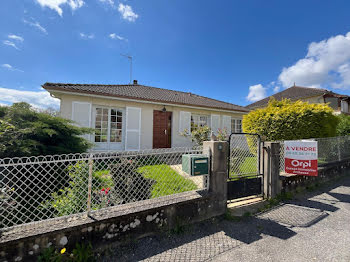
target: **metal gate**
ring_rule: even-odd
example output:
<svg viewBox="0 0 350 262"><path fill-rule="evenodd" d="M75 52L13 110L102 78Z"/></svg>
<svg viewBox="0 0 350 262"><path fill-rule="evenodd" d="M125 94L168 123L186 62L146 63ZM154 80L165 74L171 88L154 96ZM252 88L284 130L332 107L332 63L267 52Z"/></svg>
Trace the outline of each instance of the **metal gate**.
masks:
<svg viewBox="0 0 350 262"><path fill-rule="evenodd" d="M261 148L261 141L260 136L256 134L240 133L232 133L229 138L229 152L228 161L229 165L228 170L228 181L227 198L229 201L234 199L257 195L259 196L263 194L263 177L261 167L261 156L260 152Z"/></svg>

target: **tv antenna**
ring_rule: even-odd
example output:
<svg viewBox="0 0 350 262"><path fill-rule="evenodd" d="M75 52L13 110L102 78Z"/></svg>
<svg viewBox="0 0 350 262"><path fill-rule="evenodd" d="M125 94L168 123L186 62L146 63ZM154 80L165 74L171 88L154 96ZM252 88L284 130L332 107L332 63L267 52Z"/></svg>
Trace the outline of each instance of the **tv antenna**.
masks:
<svg viewBox="0 0 350 262"><path fill-rule="evenodd" d="M132 84L132 58L133 60L132 56L124 54L121 54L121 56L123 56L129 59L130 63L130 84Z"/></svg>

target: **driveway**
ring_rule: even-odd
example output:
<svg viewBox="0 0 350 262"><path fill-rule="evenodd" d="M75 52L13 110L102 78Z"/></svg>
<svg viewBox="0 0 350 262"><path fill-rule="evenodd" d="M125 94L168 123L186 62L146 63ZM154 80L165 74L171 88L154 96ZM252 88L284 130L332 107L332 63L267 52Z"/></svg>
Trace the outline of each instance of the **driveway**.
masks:
<svg viewBox="0 0 350 262"><path fill-rule="evenodd" d="M290 201L284 203L264 213L238 221L229 221L222 218L210 220L183 228L179 228L174 232L154 237L145 238L127 246L113 250L101 260L106 261L260 261L345 261L350 262L350 176L337 181L314 192L310 192Z"/></svg>

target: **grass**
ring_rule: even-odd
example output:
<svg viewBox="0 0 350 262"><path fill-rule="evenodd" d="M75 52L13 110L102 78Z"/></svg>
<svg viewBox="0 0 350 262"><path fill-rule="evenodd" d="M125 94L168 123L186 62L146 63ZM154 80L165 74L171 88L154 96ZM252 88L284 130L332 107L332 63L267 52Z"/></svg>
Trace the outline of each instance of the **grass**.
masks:
<svg viewBox="0 0 350 262"><path fill-rule="evenodd" d="M256 173L257 171L257 157L246 157L244 162L242 163L240 167L240 171L242 174L251 173Z"/></svg>
<svg viewBox="0 0 350 262"><path fill-rule="evenodd" d="M190 180L183 177L176 172L167 165L163 164L158 165L151 165L145 166L138 168L138 172L139 172L146 178L154 180L156 182L152 186L151 193L151 197L154 198L188 191L197 189L196 184Z"/></svg>
<svg viewBox="0 0 350 262"><path fill-rule="evenodd" d="M136 170L144 177L148 179L151 179L155 182L152 186L151 193L151 197L153 198L194 190L198 188L196 184L192 181L185 178L172 169L168 165L162 164L157 165L148 165L140 167ZM105 187L113 187L114 185L112 178L108 169L104 170L96 171L93 173L104 182Z"/></svg>
<svg viewBox="0 0 350 262"><path fill-rule="evenodd" d="M241 175L238 175L236 171L231 172L231 178L237 178L237 180L241 178L255 178L257 174L257 157L253 156L255 157L246 157L242 164L239 167L239 174Z"/></svg>

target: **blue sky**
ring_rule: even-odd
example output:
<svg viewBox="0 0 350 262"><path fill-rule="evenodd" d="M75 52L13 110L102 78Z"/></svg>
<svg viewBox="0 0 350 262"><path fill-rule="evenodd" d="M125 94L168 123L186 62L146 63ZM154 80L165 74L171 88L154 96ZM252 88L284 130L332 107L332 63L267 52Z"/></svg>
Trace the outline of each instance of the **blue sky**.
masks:
<svg viewBox="0 0 350 262"><path fill-rule="evenodd" d="M129 83L129 64L127 59L119 54L128 54L134 57L133 78L146 85L191 92L240 105L245 105L290 86L294 83L303 86L327 88L336 92L350 95L350 1L298 1L224 0L220 1L156 0L120 0L1 0L0 13L0 104L9 104L21 100L29 102L38 107L57 107L58 103L40 88L46 82L120 84Z"/></svg>

